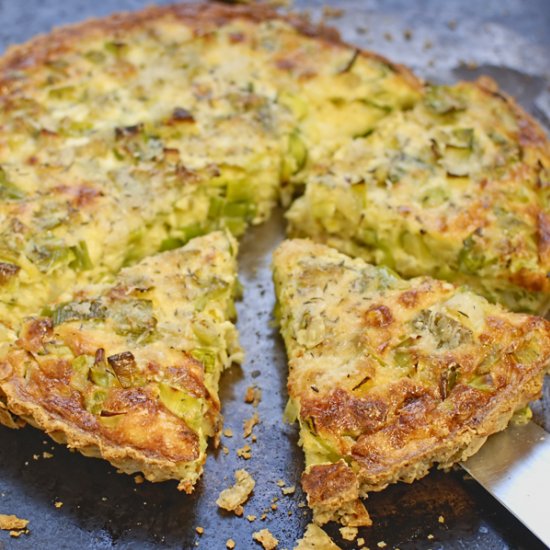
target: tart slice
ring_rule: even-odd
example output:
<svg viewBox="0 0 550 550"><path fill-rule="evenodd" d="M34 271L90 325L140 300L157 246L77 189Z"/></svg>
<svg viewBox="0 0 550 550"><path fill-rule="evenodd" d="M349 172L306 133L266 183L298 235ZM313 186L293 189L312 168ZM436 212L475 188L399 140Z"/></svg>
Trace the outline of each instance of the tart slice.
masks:
<svg viewBox="0 0 550 550"><path fill-rule="evenodd" d="M550 323L542 318L509 312L458 286L425 277L404 281L387 267L375 267L360 259L352 259L328 247L305 240L286 240L274 254L274 274L281 330L287 348L289 367L287 417L298 420L307 465L302 481L317 522L321 524L333 519L349 525L368 525L371 521L359 498L397 481L411 482L427 474L434 464L444 469L476 452L489 435L505 428L514 414L540 395L544 374L550 360Z"/></svg>
<svg viewBox="0 0 550 550"><path fill-rule="evenodd" d="M46 432L54 439L86 455L104 458L126 473L140 471L151 481L178 479L180 489L191 492L204 464L208 437L218 437L221 422L218 383L221 370L242 359L236 329L230 320L235 314L233 299L237 288L236 259L237 245L232 237L220 231L190 241L185 247L147 258L135 266L123 269L112 284L86 287L76 292L71 302L54 305L40 317L29 318L24 324L16 344L10 347L0 364L0 395L11 413ZM3 408L0 421L11 426L18 424Z"/></svg>

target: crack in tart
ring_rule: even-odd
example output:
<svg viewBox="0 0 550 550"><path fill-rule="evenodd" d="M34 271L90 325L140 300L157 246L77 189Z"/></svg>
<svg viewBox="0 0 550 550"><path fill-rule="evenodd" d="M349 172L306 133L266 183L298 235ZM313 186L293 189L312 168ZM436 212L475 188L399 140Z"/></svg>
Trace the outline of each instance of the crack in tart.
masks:
<svg viewBox="0 0 550 550"><path fill-rule="evenodd" d="M278 316L289 360L287 419L300 422L300 443L305 453L306 469L301 480L316 521L321 524L333 519L351 526L370 525L369 515L359 498L399 481L411 482L426 475L433 464L445 469L475 453L490 434L505 429L512 416L540 396L545 372L550 362L550 322L539 317L510 312L463 287L426 277L404 280L386 266L373 266L360 259L353 259L331 248L305 240L287 240L275 251L273 260Z"/></svg>

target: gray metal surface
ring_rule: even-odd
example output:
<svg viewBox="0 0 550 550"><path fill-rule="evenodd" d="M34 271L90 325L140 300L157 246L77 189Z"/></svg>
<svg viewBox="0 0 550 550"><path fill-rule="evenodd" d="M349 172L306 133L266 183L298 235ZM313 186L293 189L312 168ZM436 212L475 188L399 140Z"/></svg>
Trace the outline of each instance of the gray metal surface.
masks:
<svg viewBox="0 0 550 550"><path fill-rule="evenodd" d="M279 548L292 548L310 519L298 482L303 464L295 427L282 425L281 419L286 397L286 361L283 344L271 324L273 297L270 270L270 253L285 233L280 211L268 223L249 232L241 242L240 273L246 294L238 307L241 338L248 355L242 368L230 369L222 379L221 394L226 425L234 431L233 438L221 438L229 453L211 449L203 478L192 496L177 493L174 483L136 485L131 477L118 474L107 463L82 457L50 442L42 433L30 428L16 432L0 427L0 513L13 513L30 520L30 533L15 540L0 531L0 548L35 549L152 549L169 548L223 550L228 538L234 539L238 549L260 548L252 540L252 532L267 527L280 541ZM339 27L346 39L412 66L422 76L446 81L474 77L480 72L489 72L543 122L550 113L550 3L546 0L486 0L482 2L451 0L348 0L332 4L345 9L343 17L328 22ZM367 504L376 525L359 533L371 550L384 540L388 548L413 549L523 549L534 550L545 547L472 479L459 470L446 474L438 471L411 485L399 484L369 497ZM146 5L152 0L0 0L0 49L62 24ZM234 470L245 466L258 483L244 513L259 517L253 522L220 512L214 504L220 490L231 484ZM245 444L241 425L254 411L242 398L247 387L254 384L264 392L259 408L261 423L255 430L258 438L249 461L237 457L236 450ZM537 422L550 424L550 389L547 384L545 399L536 407ZM296 2L298 8L312 8L314 16L319 14L322 2L307 0ZM280 479L296 487L296 494L284 497L276 482ZM356 544L343 542L335 526L328 529L342 548L356 548ZM197 525L205 529L202 537L194 531ZM44 450L53 453L53 458L43 459Z"/></svg>
<svg viewBox="0 0 550 550"><path fill-rule="evenodd" d="M548 510L548 497L550 493L550 434L533 422L521 426L511 426L504 431L491 437L478 453L461 465L468 472L542 541L550 547L550 524Z"/></svg>

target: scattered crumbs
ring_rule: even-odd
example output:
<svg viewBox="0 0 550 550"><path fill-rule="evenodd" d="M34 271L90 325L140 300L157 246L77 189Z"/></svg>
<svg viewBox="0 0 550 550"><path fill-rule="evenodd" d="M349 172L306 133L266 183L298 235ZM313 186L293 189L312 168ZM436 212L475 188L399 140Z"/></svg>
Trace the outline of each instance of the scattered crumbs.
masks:
<svg viewBox="0 0 550 550"><path fill-rule="evenodd" d="M275 538L268 529L263 529L259 531L254 533L253 534L253 540L261 544L265 550L273 550L277 547L278 543L278 539Z"/></svg>
<svg viewBox="0 0 550 550"><path fill-rule="evenodd" d="M433 46L433 44L431 40L426 40L424 43L424 49L427 50L431 49Z"/></svg>
<svg viewBox="0 0 550 550"><path fill-rule="evenodd" d="M285 495L289 495L294 494L296 489L294 485L293 486L283 487L282 489L282 493Z"/></svg>
<svg viewBox="0 0 550 550"><path fill-rule="evenodd" d="M271 509L274 511L276 511L278 509L278 505L274 503L274 504L271 505Z"/></svg>
<svg viewBox="0 0 550 550"><path fill-rule="evenodd" d="M358 533L358 529L356 527L344 526L346 527L341 527L339 530L341 535L344 540L350 541L354 541L356 538Z"/></svg>
<svg viewBox="0 0 550 550"><path fill-rule="evenodd" d="M267 518L267 514L265 513L262 514L260 519L263 521Z"/></svg>
<svg viewBox="0 0 550 550"><path fill-rule="evenodd" d="M54 455L51 453L45 451L45 452L42 453L42 455L44 459L48 459L53 458Z"/></svg>
<svg viewBox="0 0 550 550"><path fill-rule="evenodd" d="M250 419L244 421L243 426L243 437L245 438L249 437L252 433L253 428L260 422L259 416L258 415L256 411Z"/></svg>
<svg viewBox="0 0 550 550"><path fill-rule="evenodd" d="M246 518L249 522L252 522L256 520L257 518L257 516L253 515L247 515Z"/></svg>
<svg viewBox="0 0 550 550"><path fill-rule="evenodd" d="M33 460L37 460L39 459L39 455L37 454L33 454Z"/></svg>
<svg viewBox="0 0 550 550"><path fill-rule="evenodd" d="M409 41L411 40L413 36L413 32L409 29L405 29L403 33L405 40Z"/></svg>
<svg viewBox="0 0 550 550"><path fill-rule="evenodd" d="M195 529L198 535L202 536L204 532L204 528L200 526L197 526L196 529Z"/></svg>
<svg viewBox="0 0 550 550"><path fill-rule="evenodd" d="M303 501L301 501L298 503L298 507L300 508L304 508L306 505L307 504Z"/></svg>
<svg viewBox="0 0 550 550"><path fill-rule="evenodd" d="M433 534L428 534L427 537L429 540L433 540L435 538Z"/></svg>
<svg viewBox="0 0 550 550"><path fill-rule="evenodd" d="M225 446L222 446L222 450L225 455L229 454L229 448Z"/></svg>
<svg viewBox="0 0 550 550"><path fill-rule="evenodd" d="M344 13L344 9L337 8L330 6L324 6L322 12L324 17L327 18L338 18L342 17Z"/></svg>
<svg viewBox="0 0 550 550"><path fill-rule="evenodd" d="M28 533L28 530L11 530L9 533L10 537L14 538L18 538L19 537L24 533Z"/></svg>
<svg viewBox="0 0 550 550"><path fill-rule="evenodd" d="M26 528L30 520L23 519L13 515L0 514L0 530L21 530Z"/></svg>
<svg viewBox="0 0 550 550"><path fill-rule="evenodd" d="M278 481L276 482L279 487L284 487L286 485L285 481L282 480L282 479L278 479L280 480L276 480Z"/></svg>
<svg viewBox="0 0 550 550"><path fill-rule="evenodd" d="M315 548L317 549L330 550L341 550L339 546L336 545L325 531L315 524L311 523L307 526L303 538L298 541L294 550L311 550Z"/></svg>
<svg viewBox="0 0 550 550"><path fill-rule="evenodd" d="M229 428L225 428L223 432L223 434L224 436L229 438L233 437L233 431Z"/></svg>
<svg viewBox="0 0 550 550"><path fill-rule="evenodd" d="M364 546L365 542L365 539L362 537L358 537L360 538L357 538L356 542L358 546L359 547L360 547Z"/></svg>
<svg viewBox="0 0 550 550"><path fill-rule="evenodd" d="M241 458L245 459L246 460L250 459L252 455L250 446L247 444L241 448L237 449L237 455Z"/></svg>
<svg viewBox="0 0 550 550"><path fill-rule="evenodd" d="M54 502L54 506L58 509L62 507L63 506L63 502L59 501L55 501L57 502Z"/></svg>
<svg viewBox="0 0 550 550"><path fill-rule="evenodd" d="M393 41L393 37L391 33L387 32L385 32L384 35L383 34L385 40L389 42Z"/></svg>
<svg viewBox="0 0 550 550"><path fill-rule="evenodd" d="M377 544L378 547L381 548L385 548L387 545L385 541L379 541Z"/></svg>
<svg viewBox="0 0 550 550"><path fill-rule="evenodd" d="M246 470L242 469L236 471L234 475L236 482L233 486L226 489L221 492L216 502L219 507L228 511L233 511L236 515L241 516L243 513L242 503L243 505L248 499L255 486L255 481Z"/></svg>
<svg viewBox="0 0 550 550"><path fill-rule="evenodd" d="M447 22L447 25L450 30L455 30L457 26L457 22L454 19Z"/></svg>
<svg viewBox="0 0 550 550"><path fill-rule="evenodd" d="M134 476L134 482L137 484L142 484L144 481L144 477L140 474L136 474L138 475Z"/></svg>
<svg viewBox="0 0 550 550"><path fill-rule="evenodd" d="M253 435L252 433L251 440L253 443L257 442L257 437L254 433Z"/></svg>
<svg viewBox="0 0 550 550"><path fill-rule="evenodd" d="M441 524L445 523L445 517L442 515L441 514L438 518L438 522Z"/></svg>
<svg viewBox="0 0 550 550"><path fill-rule="evenodd" d="M232 539L228 539L226 542L226 547L230 550L234 549L236 545L234 540Z"/></svg>

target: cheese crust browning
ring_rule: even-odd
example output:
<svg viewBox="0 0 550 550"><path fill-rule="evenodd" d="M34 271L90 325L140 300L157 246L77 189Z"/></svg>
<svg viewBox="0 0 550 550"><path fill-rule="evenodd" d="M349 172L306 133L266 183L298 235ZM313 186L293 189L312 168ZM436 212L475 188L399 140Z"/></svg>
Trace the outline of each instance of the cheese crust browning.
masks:
<svg viewBox="0 0 550 550"><path fill-rule="evenodd" d="M229 236L216 232L193 240L183 248L147 258L135 266L121 270L113 284L88 286L77 290L72 301L53 305L41 317L29 318L24 323L18 340L0 363L0 396L10 412L48 433L54 439L89 456L102 457L127 474L140 471L151 481L178 479L182 489L190 493L204 463L208 436L218 438L221 426L220 405L217 394L220 374L229 365L242 359L236 330L230 320L234 315L233 299L236 288L236 242Z"/></svg>
<svg viewBox="0 0 550 550"><path fill-rule="evenodd" d="M351 526L371 523L359 498L397 481L410 482L427 474L432 464L444 469L476 452L490 434L505 428L514 412L540 396L544 374L550 362L550 323L542 318L508 312L461 287L425 277L405 281L385 267L375 267L359 259L352 259L333 249L304 240L285 241L274 254L274 274L280 323L289 359L288 389L290 398L287 416L300 422L301 443L306 455L306 469L302 480L317 521L322 524L333 518Z"/></svg>

